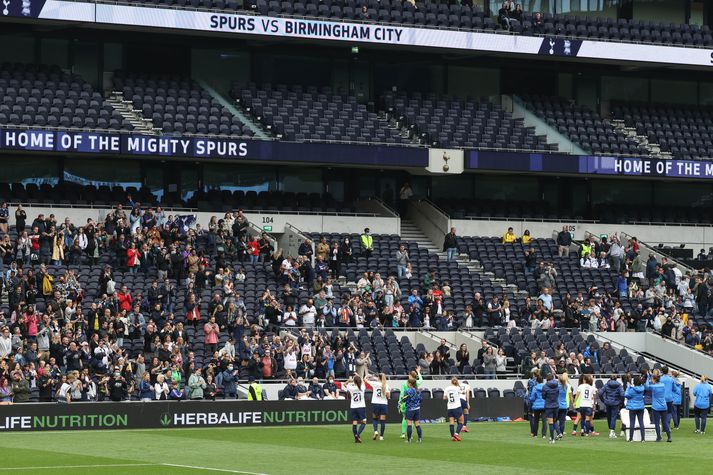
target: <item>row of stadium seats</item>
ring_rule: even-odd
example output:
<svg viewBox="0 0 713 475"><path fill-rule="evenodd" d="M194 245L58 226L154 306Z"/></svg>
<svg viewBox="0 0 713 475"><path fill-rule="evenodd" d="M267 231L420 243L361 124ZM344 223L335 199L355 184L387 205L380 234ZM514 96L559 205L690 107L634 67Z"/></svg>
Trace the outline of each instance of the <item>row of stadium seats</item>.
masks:
<svg viewBox="0 0 713 475"><path fill-rule="evenodd" d="M232 90L233 97L262 124L278 136L290 141L308 141L312 140L325 141L368 142L402 144L411 144L415 142L408 137L403 137L399 130L391 126L374 112L368 110L366 105L358 103L356 97L348 95L346 91L339 91L335 94L330 87L319 90L315 87L303 88L299 86L288 87L284 85L277 85L273 88L269 84L259 88L254 84L249 84L243 88L234 83Z"/></svg>
<svg viewBox="0 0 713 475"><path fill-rule="evenodd" d="M713 108L704 106L681 106L658 104L613 103L612 117L623 121L628 126L636 129L637 134L648 137L650 142L660 145L662 150L670 152L675 158L691 160L713 158Z"/></svg>
<svg viewBox="0 0 713 475"><path fill-rule="evenodd" d="M234 115L194 81L182 77L121 72L117 71L112 80L115 91L120 92L125 100L131 101L135 110L139 110L145 119L150 119L154 126L164 133L212 135L243 137L251 137L253 133L249 127L242 123L238 117Z"/></svg>
<svg viewBox="0 0 713 475"><path fill-rule="evenodd" d="M549 150L558 150L556 145L548 145L544 136L536 136L533 128L525 128L522 119L514 119L511 114L484 99L479 100L473 99L460 100L441 95L415 93L410 95L400 92L384 94L382 101L388 112L398 118L399 123L411 128L422 140L425 144L444 147L491 148L504 149Z"/></svg>
<svg viewBox="0 0 713 475"><path fill-rule="evenodd" d="M611 155L637 155L644 156L648 155L647 149L604 120L597 114L585 106L580 106L571 101L556 97L536 96L522 96L527 108L543 119L551 126L570 139L589 153Z"/></svg>
<svg viewBox="0 0 713 475"><path fill-rule="evenodd" d="M132 0L133 3L147 3L171 7L237 11L245 9L262 15L317 18L321 20L366 22L442 29L447 28L490 32L501 31L503 27L493 18L487 15L477 6L455 3L451 4L436 2L389 0L305 0L294 2L271 0L253 0L246 2L234 0ZM708 26L639 20L618 19L607 17L544 13L539 24L534 17L534 12L525 12L520 20L512 23L509 32L524 35L544 35L597 40L605 40L696 47L713 45L713 37Z"/></svg>
<svg viewBox="0 0 713 475"><path fill-rule="evenodd" d="M232 95L254 123L263 126L267 134L290 141L336 141L535 151L557 151L557 144L547 144L547 136L538 136L519 119L483 98L457 98L435 94L388 92L380 98L377 105L361 103L346 91L325 88L263 84L236 85L232 86ZM65 72L56 67L5 63L0 68L0 125L53 127L73 129L133 130L132 125L83 79ZM254 135L252 129L198 84L184 77L117 72L113 78L114 90L122 99L131 103L136 112L164 134L207 134L246 138ZM611 117L676 157L683 159L707 159L713 156L713 139L709 130L713 124L713 110L707 107L627 103L613 103ZM647 156L649 151L626 131L599 116L596 112L562 98L542 96L522 96L529 109L586 151L594 154ZM340 203L330 203L326 208L341 209ZM213 198L199 200L216 203ZM279 202L271 206L282 206L286 203ZM533 214L524 210L523 217Z"/></svg>
<svg viewBox="0 0 713 475"><path fill-rule="evenodd" d="M0 95L2 99L0 106L0 126L33 126L90 129L104 129L130 131L133 127L105 101L100 93L93 90L92 86L77 75L64 72L55 66L3 63L0 67Z"/></svg>

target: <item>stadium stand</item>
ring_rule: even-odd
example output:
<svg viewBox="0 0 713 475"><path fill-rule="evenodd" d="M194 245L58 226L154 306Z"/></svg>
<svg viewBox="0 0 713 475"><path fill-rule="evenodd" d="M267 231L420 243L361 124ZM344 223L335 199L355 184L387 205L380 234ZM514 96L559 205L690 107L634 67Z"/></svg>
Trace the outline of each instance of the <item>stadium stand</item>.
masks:
<svg viewBox="0 0 713 475"><path fill-rule="evenodd" d="M0 126L35 126L68 129L107 129L125 131L132 131L132 126L105 101L100 93L95 91L90 84L77 75L67 73L54 66L3 63L0 67L0 94L3 98L0 107Z"/></svg>
<svg viewBox="0 0 713 475"><path fill-rule="evenodd" d="M524 127L522 120L512 118L511 114L485 100L477 101L472 99L463 101L433 94L425 94L387 93L382 99L387 111L397 116L399 121L412 128L425 144L444 147L457 147L536 150L557 150L556 145L548 145L544 136L535 136L533 129Z"/></svg>
<svg viewBox="0 0 713 475"><path fill-rule="evenodd" d="M417 142L402 134L396 127L390 127L388 122L374 112L368 110L367 106L358 102L356 97L348 95L345 91L334 92L329 86L324 88L278 85L273 87L266 85L260 88L253 84L242 87L236 84L232 89L232 96L262 124L277 136L289 141L327 141L383 143L401 144L408 145Z"/></svg>
<svg viewBox="0 0 713 475"><path fill-rule="evenodd" d="M604 120L597 114L588 108L557 97L531 96L523 96L528 108L537 115L542 118L551 126L570 138L574 142L590 153L601 154L649 156L649 152L645 147L615 128Z"/></svg>
<svg viewBox="0 0 713 475"><path fill-rule="evenodd" d="M113 78L114 89L122 94L123 98L132 102L135 109L140 111L144 119L150 119L155 127L165 134L184 134L215 135L239 137L249 137L253 135L252 130L244 124L226 108L222 107L215 98L193 81L180 76L152 75L117 71Z"/></svg>
<svg viewBox="0 0 713 475"><path fill-rule="evenodd" d="M489 32L502 31L531 36L559 36L569 38L672 45L684 47L705 47L713 44L713 37L708 25L682 24L668 22L595 16L576 14L553 14L544 12L539 19L535 17L537 12L523 12L519 18L510 14L509 28L495 16L486 15L479 7L465 4L450 4L438 2L415 2L392 0L358 2L354 1L327 3L310 0L299 2L280 2L276 0L260 0L244 3L233 0L213 0L207 3L196 0L171 0L170 4L153 0L152 4L215 10L239 11L244 10L268 16L304 17L325 20L369 22L442 29L446 28Z"/></svg>
<svg viewBox="0 0 713 475"><path fill-rule="evenodd" d="M612 117L623 121L627 126L635 128L637 134L648 137L649 141L656 144L676 158L691 160L708 159L713 156L713 144L710 132L713 122L713 111L708 107L680 106L661 104L614 103L612 109Z"/></svg>
<svg viewBox="0 0 713 475"><path fill-rule="evenodd" d="M57 43L38 37L0 54L3 59L25 56L45 60L57 51L61 67L4 63L0 67L0 128L148 133L155 136L211 135L254 147L244 156L148 153L0 143L7 154L0 199L0 379L27 381L29 401L185 399L159 389L163 377L180 391L199 367L207 380L206 399L239 398L237 385L252 379L288 386L279 395L308 394L308 381L369 371L401 380L417 366L433 385L454 374L478 381L473 398L525 395L521 380L505 391L488 386L487 380L528 378L534 366L553 373L610 375L661 367L654 354L638 353L615 342L614 333L649 332L713 356L713 278L704 263L696 271L655 252L622 232L661 230L668 246L709 247L707 232L690 227L691 242L670 224L711 224L710 188L702 171L675 185L663 172L632 178L612 167L613 157L636 157L636 165L664 159L710 160L713 149L706 69L688 63L691 78L658 77L654 58L646 68L585 55L574 61L547 51L544 38L583 39L683 46L694 56L713 44L709 26L529 12L497 17L464 3L392 1L147 0L142 5L384 24L533 36L546 48L532 54L533 68L520 56L478 58L474 52L380 44L346 48L318 39L240 37L229 44L203 33L171 44L158 32L117 32L116 44L97 43L91 55L57 29ZM530 111L604 164L597 174L586 168L549 169L550 158L571 164L593 158L556 154L561 147L536 131L542 121L512 116L506 97L521 97ZM536 223L538 235L486 235L515 218ZM499 224L468 223L471 234L434 242L458 219L496 218ZM671 100L699 105L656 104L663 90L683 83L696 94L671 94ZM447 154L433 154L432 147L462 149L460 167L449 168ZM648 103L615 102L632 90L652 98ZM431 198L440 206L432 215L418 206ZM108 387L120 377L128 383L121 394ZM324 157L299 155L306 149L326 150ZM263 227L248 221L247 211L261 215ZM423 397L440 398L443 392L424 388ZM339 145L309 146L292 142L333 142ZM376 150L374 157L354 158L362 150ZM380 152L395 152L382 168ZM563 225L566 244L551 229ZM513 168L493 166L497 160L510 160ZM303 61L315 70L300 71L293 67ZM266 233L290 235L281 243ZM585 101L602 105L595 110L579 105ZM666 225L628 228L640 222ZM380 230L354 233L364 225ZM80 138L88 134L47 134ZM425 242L408 231L417 228Z"/></svg>

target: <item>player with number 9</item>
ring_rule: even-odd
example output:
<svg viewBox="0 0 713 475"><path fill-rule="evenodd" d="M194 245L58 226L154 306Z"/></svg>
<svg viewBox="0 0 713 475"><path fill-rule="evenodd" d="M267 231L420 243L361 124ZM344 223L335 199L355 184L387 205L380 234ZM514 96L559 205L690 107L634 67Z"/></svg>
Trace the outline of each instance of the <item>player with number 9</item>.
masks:
<svg viewBox="0 0 713 475"><path fill-rule="evenodd" d="M599 434L593 431L592 422L594 403L596 392L595 388L592 386L593 380L592 375L586 374L583 378L583 383L578 385L577 390L577 396L579 400L579 410L584 431L584 436L595 435Z"/></svg>

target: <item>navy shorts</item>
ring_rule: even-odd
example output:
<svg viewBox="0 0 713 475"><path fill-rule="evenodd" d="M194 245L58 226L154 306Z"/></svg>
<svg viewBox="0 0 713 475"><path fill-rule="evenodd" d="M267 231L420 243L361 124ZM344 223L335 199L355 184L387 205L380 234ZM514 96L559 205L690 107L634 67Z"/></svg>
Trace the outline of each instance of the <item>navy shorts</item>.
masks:
<svg viewBox="0 0 713 475"><path fill-rule="evenodd" d="M354 421L362 421L366 419L366 408L351 408L351 420Z"/></svg>
<svg viewBox="0 0 713 475"><path fill-rule="evenodd" d="M457 420L458 419L462 416L463 416L463 409L457 408L459 409L448 409L447 413L447 417L450 418L452 417Z"/></svg>
<svg viewBox="0 0 713 475"><path fill-rule="evenodd" d="M468 404L467 400L461 399L461 408L464 410L468 409Z"/></svg>
<svg viewBox="0 0 713 475"><path fill-rule="evenodd" d="M388 412L388 406L384 404L372 404L372 410L374 417L383 416L387 416Z"/></svg>
<svg viewBox="0 0 713 475"><path fill-rule="evenodd" d="M578 410L582 417L587 417L592 416L593 410L591 407L580 407Z"/></svg>
<svg viewBox="0 0 713 475"><path fill-rule="evenodd" d="M558 414L559 408L545 408L545 418L550 419L556 419L558 418Z"/></svg>
<svg viewBox="0 0 713 475"><path fill-rule="evenodd" d="M417 421L420 420L420 407L419 409L411 410L406 409L405 415L405 419L413 421Z"/></svg>

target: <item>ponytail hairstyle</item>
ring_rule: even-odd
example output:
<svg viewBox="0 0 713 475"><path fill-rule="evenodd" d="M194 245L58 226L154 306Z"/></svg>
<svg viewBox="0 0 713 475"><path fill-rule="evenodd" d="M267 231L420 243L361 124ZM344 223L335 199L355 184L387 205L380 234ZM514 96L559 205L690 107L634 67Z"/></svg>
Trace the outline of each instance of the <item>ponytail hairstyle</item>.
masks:
<svg viewBox="0 0 713 475"><path fill-rule="evenodd" d="M418 375L418 374L415 370L413 370L408 373L409 378L417 379Z"/></svg>
<svg viewBox="0 0 713 475"><path fill-rule="evenodd" d="M541 373L540 375L539 372L535 375L536 381L539 384L543 382L543 377L542 379Z"/></svg>
<svg viewBox="0 0 713 475"><path fill-rule="evenodd" d="M353 381L356 386L361 389L362 387L362 378L357 374L355 374L353 378Z"/></svg>
<svg viewBox="0 0 713 475"><path fill-rule="evenodd" d="M560 384L563 389L566 389L568 384L569 384L569 378L567 373L563 373L559 375L558 380Z"/></svg>
<svg viewBox="0 0 713 475"><path fill-rule="evenodd" d="M591 385L593 384L593 379L592 375L588 374L586 376L585 374L584 381L585 383Z"/></svg>
<svg viewBox="0 0 713 475"><path fill-rule="evenodd" d="M706 375L701 375L700 380L703 383L707 382L708 379Z"/></svg>
<svg viewBox="0 0 713 475"><path fill-rule="evenodd" d="M643 385L643 381L641 376L640 375L636 375L633 379L633 385L635 386L639 386Z"/></svg>
<svg viewBox="0 0 713 475"><path fill-rule="evenodd" d="M408 382L408 387L413 388L415 389L417 386L417 382L415 378L411 377L409 377Z"/></svg>
<svg viewBox="0 0 713 475"><path fill-rule="evenodd" d="M651 381L654 383L658 383L660 380L660 372L657 370L655 370L651 376Z"/></svg>
<svg viewBox="0 0 713 475"><path fill-rule="evenodd" d="M383 372L379 374L379 380L382 386L382 392L384 396L385 397L386 397L387 391L387 385L386 376Z"/></svg>
<svg viewBox="0 0 713 475"><path fill-rule="evenodd" d="M536 381L540 376L540 369L538 368L536 368L532 370L532 376Z"/></svg>
<svg viewBox="0 0 713 475"><path fill-rule="evenodd" d="M451 384L454 386L459 386L458 380L456 376L453 376L451 379Z"/></svg>

